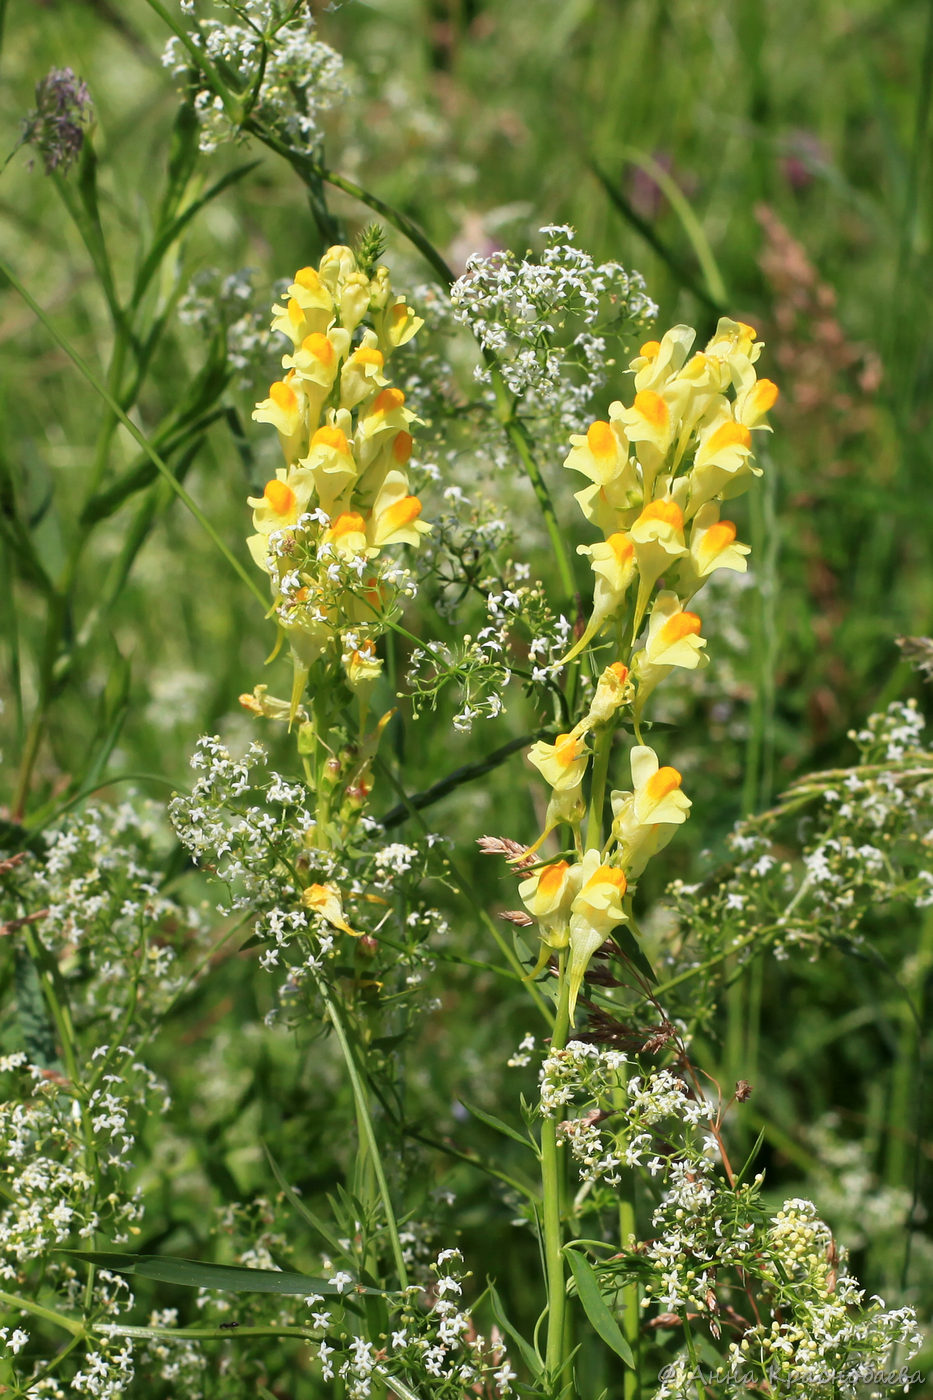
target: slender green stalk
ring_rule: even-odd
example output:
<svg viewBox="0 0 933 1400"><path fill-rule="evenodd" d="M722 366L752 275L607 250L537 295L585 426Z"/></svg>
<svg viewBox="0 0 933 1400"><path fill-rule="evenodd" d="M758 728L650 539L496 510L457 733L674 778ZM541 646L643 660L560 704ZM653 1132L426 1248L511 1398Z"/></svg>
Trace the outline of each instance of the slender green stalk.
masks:
<svg viewBox="0 0 933 1400"><path fill-rule="evenodd" d="M43 1306L32 1300L0 1290L0 1302L13 1310L21 1310L64 1329L74 1337L79 1338L85 1335L85 1325L83 1321L71 1318L60 1312Z"/></svg>
<svg viewBox="0 0 933 1400"><path fill-rule="evenodd" d="M242 1324L235 1327L179 1327L136 1326L117 1323L96 1324L91 1330L95 1334L111 1337L125 1337L143 1341L157 1339L174 1339L230 1341L232 1337L264 1338L293 1337L309 1341L319 1340L312 1328L288 1325L262 1325Z"/></svg>
<svg viewBox="0 0 933 1400"><path fill-rule="evenodd" d="M562 586L568 598L573 598L576 587L563 533L558 523L551 496L532 452L527 431L523 423L512 413L505 422L505 430L519 457L531 484L543 516L556 561Z"/></svg>
<svg viewBox="0 0 933 1400"><path fill-rule="evenodd" d="M555 1395L560 1394L569 1360L565 1331L566 1285L561 1206L564 1171L563 1153L557 1139L557 1119L553 1114L543 1119L541 1135L541 1162L544 1248L548 1298L546 1364L549 1381ZM559 971L558 1007L550 1044L551 1052L565 1048L569 1028L569 981L566 949L560 952Z"/></svg>
<svg viewBox="0 0 933 1400"><path fill-rule="evenodd" d="M365 1146L370 1156L384 1210L391 1248L400 1285L403 1290L408 1286L407 1271L400 1243L393 1205L384 1173L370 1114L365 1087L356 1062L356 1058L337 1008L322 979L318 979L318 985L330 1020L341 1048L353 1092L362 1139L361 1147Z"/></svg>
<svg viewBox="0 0 933 1400"><path fill-rule="evenodd" d="M611 756L614 730L612 725L606 725L600 733L596 743L592 769L592 774L585 843L587 849L600 849L603 844L603 813L609 764Z"/></svg>

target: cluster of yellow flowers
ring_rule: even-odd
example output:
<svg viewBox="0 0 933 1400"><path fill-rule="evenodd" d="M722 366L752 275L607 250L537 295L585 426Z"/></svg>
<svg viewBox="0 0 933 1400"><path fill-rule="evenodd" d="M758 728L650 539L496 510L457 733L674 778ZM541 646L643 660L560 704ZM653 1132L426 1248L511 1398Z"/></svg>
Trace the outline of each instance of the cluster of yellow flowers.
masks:
<svg viewBox="0 0 933 1400"><path fill-rule="evenodd" d="M734 522L721 518L721 502L741 494L761 472L752 461L752 433L777 398L776 385L755 375L761 347L752 328L724 317L704 351L691 354L696 332L676 325L659 340L646 343L632 363L635 393L631 407L612 403L608 421L595 421L584 435L575 435L564 465L589 479L575 497L587 519L604 533L602 540L580 547L595 576L592 614L583 634L562 660L569 663L603 633L610 631L617 660L603 670L588 714L568 733L534 745L528 755L552 789L544 830L532 852L560 822L573 828L577 861L558 860L535 871L519 887L526 909L538 922L542 966L551 949L570 948L570 1000L571 1016L588 962L613 929L630 918L628 887L686 819L690 806L676 768L661 765L654 750L641 742L640 722L646 698L675 667L694 669L707 663L700 618L686 607L710 574L721 567L744 573L749 547L737 542ZM582 789L593 752L589 736L607 732L621 706L630 706L637 740L630 756L632 790L611 792L612 827L604 844L599 821L587 823L586 851L581 826L587 811ZM601 785L593 778L591 797L601 804Z"/></svg>
<svg viewBox="0 0 933 1400"><path fill-rule="evenodd" d="M253 412L253 418L278 429L286 464L265 486L262 497L249 498L255 532L247 542L256 564L271 576L275 615L291 646L296 674L291 710L293 716L309 670L319 658L342 662L346 682L355 690L368 688L381 670L372 633L385 602L384 578L377 563L384 546L417 543L430 526L421 520L421 501L410 492L406 467L411 454L413 413L405 406L405 394L390 384L383 371L392 352L412 338L423 323L400 295L393 294L387 268L378 266L370 277L361 270L351 248L336 245L328 249L317 268L300 268L289 287L286 305L273 307L272 329L285 335L292 349L282 357L285 374Z"/></svg>

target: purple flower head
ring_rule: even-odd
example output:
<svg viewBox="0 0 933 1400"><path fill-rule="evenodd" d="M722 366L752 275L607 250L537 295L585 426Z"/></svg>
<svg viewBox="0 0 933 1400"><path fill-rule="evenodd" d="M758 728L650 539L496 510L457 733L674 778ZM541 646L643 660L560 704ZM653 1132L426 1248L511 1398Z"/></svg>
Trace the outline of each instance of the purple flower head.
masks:
<svg viewBox="0 0 933 1400"><path fill-rule="evenodd" d="M91 118L90 94L86 84L78 79L71 68L53 69L36 84L36 108L26 119L23 143L32 145L40 152L46 174L56 171L67 172L79 155L84 139L84 131Z"/></svg>

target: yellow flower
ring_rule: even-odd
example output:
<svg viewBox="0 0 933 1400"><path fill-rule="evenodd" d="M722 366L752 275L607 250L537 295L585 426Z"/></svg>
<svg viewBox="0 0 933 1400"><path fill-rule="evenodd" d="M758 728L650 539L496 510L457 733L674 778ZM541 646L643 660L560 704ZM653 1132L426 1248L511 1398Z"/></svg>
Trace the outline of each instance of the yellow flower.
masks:
<svg viewBox="0 0 933 1400"><path fill-rule="evenodd" d="M543 741L537 741L528 752L528 759L535 766L552 788L563 791L580 785L589 757L582 736L572 733L558 735L553 745Z"/></svg>
<svg viewBox="0 0 933 1400"><path fill-rule="evenodd" d="M690 538L689 555L680 562L675 577L677 593L685 601L689 600L709 575L717 569L724 568L743 573L747 570L746 556L751 552L749 546L736 541L736 526L732 521L719 519L720 507L712 500L700 508L693 520Z"/></svg>
<svg viewBox="0 0 933 1400"><path fill-rule="evenodd" d="M578 471L595 483L602 486L618 478L628 465L629 455L628 443L622 427L614 428L609 422L597 421L590 426L585 435L573 434L570 439L572 446L563 464L565 468Z"/></svg>
<svg viewBox="0 0 933 1400"><path fill-rule="evenodd" d="M700 636L701 622L697 614L684 610L678 596L671 591L662 591L658 596L652 609L645 646L633 659L633 673L639 683L634 707L635 719L639 720L646 699L660 681L676 666L693 670L709 663L704 650L706 640Z"/></svg>
<svg viewBox="0 0 933 1400"><path fill-rule="evenodd" d="M315 332L305 337L292 355L283 356L282 363L284 367L292 369L313 394L312 387L329 392L335 381L342 359L346 356L350 340L349 333L341 327L331 326L326 333Z"/></svg>
<svg viewBox="0 0 933 1400"><path fill-rule="evenodd" d="M666 331L660 342L651 340L641 347L639 355L630 362L630 368L635 372L634 385L636 393L646 390L659 391L673 375L678 373L686 361L697 333L689 326L677 325Z"/></svg>
<svg viewBox="0 0 933 1400"><path fill-rule="evenodd" d="M627 409L618 402L610 405L610 417L623 423L629 441L635 445L637 457L642 469L645 499L650 498L655 477L663 464L676 435L679 422L665 396L651 389L637 391L632 407Z"/></svg>
<svg viewBox="0 0 933 1400"><path fill-rule="evenodd" d="M760 425L760 419L771 409L779 394L778 386L768 379L756 379L752 371L749 376L749 383L737 393L734 408L734 413L737 420L750 428Z"/></svg>
<svg viewBox="0 0 933 1400"><path fill-rule="evenodd" d="M675 592L667 590L659 593L652 609L644 653L647 661L652 665L669 667L678 666L688 669L696 669L703 659L702 650L706 645L705 639L700 636L701 626L700 618L694 613L685 610Z"/></svg>
<svg viewBox="0 0 933 1400"><path fill-rule="evenodd" d="M718 495L733 497L746 489L749 475L761 476L761 469L751 465L751 431L745 424L737 422L730 414L714 421L701 432L692 470L689 476L689 499L687 515L693 516L703 504Z"/></svg>
<svg viewBox="0 0 933 1400"><path fill-rule="evenodd" d="M603 725L610 722L620 707L631 701L633 690L628 668L622 663L616 662L605 668L598 679L596 690L587 715L576 727L574 732L583 733L598 725Z"/></svg>
<svg viewBox="0 0 933 1400"><path fill-rule="evenodd" d="M348 560L362 555L371 557L377 551L367 548L366 523L362 515L353 511L344 511L332 519L330 526L325 530L321 538L323 544L328 544L338 556Z"/></svg>
<svg viewBox="0 0 933 1400"><path fill-rule="evenodd" d="M380 347L388 357L395 349L411 340L424 323L407 304L404 296L390 297L382 309L374 311L373 320ZM377 269L377 274L383 269Z"/></svg>
<svg viewBox="0 0 933 1400"><path fill-rule="evenodd" d="M420 537L431 529L430 524L420 520L422 505L418 497L408 493L408 480L402 471L390 471L386 476L372 509L368 532L370 543L377 547L401 543L416 545L420 542Z"/></svg>
<svg viewBox="0 0 933 1400"><path fill-rule="evenodd" d="M691 805L690 801L681 791L681 774L672 767L659 767L657 756L648 746L640 745L632 749L631 766L634 792L612 791L611 798L613 816L612 835L618 844L620 860L632 880L638 878L651 858L671 840L678 826L685 821Z"/></svg>
<svg viewBox="0 0 933 1400"><path fill-rule="evenodd" d="M341 289L349 278L358 273L359 269L352 249L345 245L333 245L326 250L319 264L319 277L335 299L338 297Z"/></svg>
<svg viewBox="0 0 933 1400"><path fill-rule="evenodd" d="M334 307L333 299L314 268L306 267L299 270L287 290L288 300L285 307L274 306L272 328L287 335L297 347L308 334L324 331L333 319Z"/></svg>
<svg viewBox="0 0 933 1400"><path fill-rule="evenodd" d="M288 472L283 468L279 468L275 478L266 483L262 497L247 499L247 503L253 508L253 524L256 534L248 539L247 543L252 556L261 569L265 570L269 536L274 532L293 527L307 508L313 485L299 473Z"/></svg>
<svg viewBox="0 0 933 1400"><path fill-rule="evenodd" d="M405 407L405 393L394 387L388 387L381 390L361 414L359 418L355 442L356 455L362 469L368 468L389 437L393 439L401 432L407 430L409 424L414 421L415 415Z"/></svg>
<svg viewBox="0 0 933 1400"><path fill-rule="evenodd" d="M588 546L578 546L578 553L588 555L591 562L591 568L596 576L592 613L584 633L558 664L564 665L578 655L603 626L619 610L635 574L635 552L631 541L627 535L621 532Z"/></svg>
<svg viewBox="0 0 933 1400"><path fill-rule="evenodd" d="M621 902L628 886L623 870L602 864L598 850L587 850L580 865L579 890L572 902L570 920L570 1018L573 1023L576 1002L585 971L593 955L606 940L612 930L628 918Z"/></svg>
<svg viewBox="0 0 933 1400"><path fill-rule="evenodd" d="M634 548L640 579L633 631L637 634L651 592L659 577L679 558L687 553L684 537L684 516L680 505L670 497L648 503L642 511L629 532Z"/></svg>
<svg viewBox="0 0 933 1400"><path fill-rule="evenodd" d="M357 480L358 470L351 451L346 431L350 426L349 414L337 414L333 423L319 427L312 436L308 455L301 460L301 468L309 474L313 480L321 508L330 515L334 514L336 503L348 488Z"/></svg>
<svg viewBox="0 0 933 1400"><path fill-rule="evenodd" d="M337 293L337 302L342 326L352 334L368 311L370 299L370 281L362 272L354 271L347 276L339 286Z"/></svg>
<svg viewBox="0 0 933 1400"><path fill-rule="evenodd" d="M285 380L274 383L270 386L269 397L257 404L251 415L252 419L258 422L271 424L278 431L286 462L289 466L300 456L308 440L309 405L301 382L293 375L288 375Z"/></svg>
<svg viewBox="0 0 933 1400"><path fill-rule="evenodd" d="M749 366L755 363L760 355L763 345L757 341L755 329L745 323L735 321L727 317L721 317L714 335L708 343L705 350L706 355L722 361L728 370L732 382L738 386L748 371Z"/></svg>
<svg viewBox="0 0 933 1400"><path fill-rule="evenodd" d="M633 747L631 758L631 768L634 791L633 809L635 821L641 826L662 823L680 824L684 822L692 804L681 791L682 777L674 767L660 767L658 758L654 750L644 744Z"/></svg>
<svg viewBox="0 0 933 1400"><path fill-rule="evenodd" d="M527 910L539 923L539 935L546 947L559 949L566 946L569 938L569 922L570 906L576 892L572 873L574 869L564 860L559 860L532 874L519 884L519 895Z"/></svg>
<svg viewBox="0 0 933 1400"><path fill-rule="evenodd" d="M375 335L367 330L360 346L352 353L342 366L340 384L340 402L342 408L351 409L388 384L382 372L385 361L383 353L377 348Z"/></svg>
<svg viewBox="0 0 933 1400"><path fill-rule="evenodd" d="M345 920L339 888L332 884L312 884L302 892L301 901L304 906L322 918L331 926L354 937L361 937L360 933L352 929Z"/></svg>

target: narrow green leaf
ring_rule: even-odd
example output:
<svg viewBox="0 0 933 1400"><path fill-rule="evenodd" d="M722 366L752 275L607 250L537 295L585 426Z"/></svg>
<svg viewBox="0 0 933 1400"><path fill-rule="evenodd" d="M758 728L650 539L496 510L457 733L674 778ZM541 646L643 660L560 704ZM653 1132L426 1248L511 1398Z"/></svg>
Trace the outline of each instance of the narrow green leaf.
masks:
<svg viewBox="0 0 933 1400"><path fill-rule="evenodd" d="M566 1248L564 1252L569 1261L578 1295L588 1319L599 1336L629 1367L634 1368L635 1364L631 1350L602 1295L596 1274L584 1256L571 1248Z"/></svg>
<svg viewBox="0 0 933 1400"><path fill-rule="evenodd" d="M492 1311L497 1323L516 1345L526 1367L535 1381L539 1380L544 1372L544 1365L536 1350L517 1330L507 1317L501 1298L494 1285L490 1281L488 1289Z"/></svg>
<svg viewBox="0 0 933 1400"><path fill-rule="evenodd" d="M289 1271L262 1270L204 1263L193 1260L102 1251L61 1251L97 1267L165 1283L235 1292L273 1293L291 1296L313 1294L340 1296L341 1292L332 1281ZM348 1297L361 1293L382 1295L382 1290L355 1284L343 1294Z"/></svg>
<svg viewBox="0 0 933 1400"><path fill-rule="evenodd" d="M376 1367L377 1372L397 1398L397 1400L422 1400L422 1398L404 1382L390 1375L381 1367Z"/></svg>
<svg viewBox="0 0 933 1400"><path fill-rule="evenodd" d="M767 1129L764 1125L760 1131L754 1144L744 1164L735 1179L734 1186L738 1186L742 1181L752 1165L760 1149L766 1134Z"/></svg>
<svg viewBox="0 0 933 1400"><path fill-rule="evenodd" d="M288 1183L267 1144L263 1143L264 1150L271 1170L279 1186L300 1217L320 1236L331 1251L335 1254L341 1255L345 1252L335 1237L299 1197L293 1187Z"/></svg>
<svg viewBox="0 0 933 1400"><path fill-rule="evenodd" d="M623 954L642 974L651 985L657 985L657 977L653 968L630 929L623 925L619 925L612 931L612 938Z"/></svg>
<svg viewBox="0 0 933 1400"><path fill-rule="evenodd" d="M460 1102L467 1112L497 1132L510 1138L532 1152L537 1150L527 1137L497 1117L461 1098Z"/></svg>
<svg viewBox="0 0 933 1400"><path fill-rule="evenodd" d="M597 167L592 166L594 173L612 202L625 219L667 265L675 280L693 295L715 315L721 315L725 309L693 275L691 271L657 233L650 223L641 216L626 197L618 183L609 179L605 173Z"/></svg>

